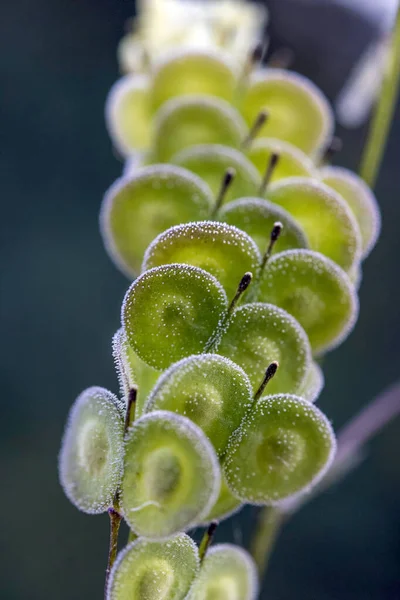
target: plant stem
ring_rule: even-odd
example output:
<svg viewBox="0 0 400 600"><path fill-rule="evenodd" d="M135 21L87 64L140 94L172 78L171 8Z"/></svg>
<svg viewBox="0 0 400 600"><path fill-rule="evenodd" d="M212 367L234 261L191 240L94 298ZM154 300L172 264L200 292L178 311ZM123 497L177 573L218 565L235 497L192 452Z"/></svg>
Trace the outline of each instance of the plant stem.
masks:
<svg viewBox="0 0 400 600"><path fill-rule="evenodd" d="M205 532L199 546L199 554L200 562L202 562L213 539L218 523L217 521L212 521Z"/></svg>
<svg viewBox="0 0 400 600"><path fill-rule="evenodd" d="M271 507L263 507L259 513L256 528L251 544L250 550L258 569L260 580L262 580L266 570L268 562L273 550L277 536L284 518L283 514L278 509Z"/></svg>
<svg viewBox="0 0 400 600"><path fill-rule="evenodd" d="M113 508L109 508L108 512L110 519L110 537L108 559L105 580L105 590L104 594L105 600L107 599L107 592L110 573L116 557L117 553L118 535L121 522L122 518L118 511Z"/></svg>
<svg viewBox="0 0 400 600"><path fill-rule="evenodd" d="M396 105L400 82L400 7L399 7L392 36L392 40L379 99L377 103L368 134L367 140L361 161L359 171L360 175L370 187L374 187L379 171L386 145Z"/></svg>

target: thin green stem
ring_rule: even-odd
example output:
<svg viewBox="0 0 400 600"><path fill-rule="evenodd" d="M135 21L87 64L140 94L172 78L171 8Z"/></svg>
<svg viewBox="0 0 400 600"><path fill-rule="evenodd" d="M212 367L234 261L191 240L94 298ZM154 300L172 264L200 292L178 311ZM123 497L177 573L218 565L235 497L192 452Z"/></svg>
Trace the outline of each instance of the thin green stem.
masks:
<svg viewBox="0 0 400 600"><path fill-rule="evenodd" d="M400 82L400 7L399 7L393 32L391 45L388 55L388 63L386 67L380 95L379 99L377 103L370 127L364 151L361 160L359 172L361 176L370 187L374 187L378 175L388 138L390 128L393 118L397 100Z"/></svg>
<svg viewBox="0 0 400 600"><path fill-rule="evenodd" d="M218 523L217 521L212 521L205 532L199 546L199 554L200 562L202 562L213 539Z"/></svg>
<svg viewBox="0 0 400 600"><path fill-rule="evenodd" d="M113 508L109 508L108 512L110 520L110 533L109 550L108 557L105 580L104 598L107 599L107 593L110 574L112 568L117 554L118 535L121 522L122 518L118 511Z"/></svg>
<svg viewBox="0 0 400 600"><path fill-rule="evenodd" d="M260 580L262 580L267 568L269 560L273 550L279 531L284 519L284 517L278 509L271 507L263 507L259 513L256 528L251 544L250 550L258 569Z"/></svg>

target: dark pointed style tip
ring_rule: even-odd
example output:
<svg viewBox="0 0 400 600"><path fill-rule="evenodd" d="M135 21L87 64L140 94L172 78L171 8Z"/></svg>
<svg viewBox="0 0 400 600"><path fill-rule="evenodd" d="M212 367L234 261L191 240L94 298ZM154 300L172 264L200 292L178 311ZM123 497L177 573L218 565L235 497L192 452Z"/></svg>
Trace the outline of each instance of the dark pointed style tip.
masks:
<svg viewBox="0 0 400 600"><path fill-rule="evenodd" d="M254 64L262 62L265 56L267 47L265 42L259 42L254 48L252 54L251 59Z"/></svg>
<svg viewBox="0 0 400 600"><path fill-rule="evenodd" d="M254 275L250 272L246 272L242 278L239 284L238 289L239 292L242 293L248 288L252 280L253 276Z"/></svg>
<svg viewBox="0 0 400 600"><path fill-rule="evenodd" d="M225 186L231 185L230 184L236 175L236 172L234 168L230 167L226 169L226 170L224 178L224 182Z"/></svg>
<svg viewBox="0 0 400 600"><path fill-rule="evenodd" d="M208 528L208 532L209 536L215 535L214 534L219 524L219 522L215 520L211 522Z"/></svg>
<svg viewBox="0 0 400 600"><path fill-rule="evenodd" d="M270 237L272 242L276 242L278 239L282 231L283 227L282 223L280 222L275 222L273 228L271 232L271 236Z"/></svg>
<svg viewBox="0 0 400 600"><path fill-rule="evenodd" d="M275 167L278 162L280 157L279 153L278 153L275 152L271 154L270 163L270 165L271 169Z"/></svg>
<svg viewBox="0 0 400 600"><path fill-rule="evenodd" d="M266 373L266 377L270 378L274 376L277 371L279 367L279 363L276 361L272 361L267 368Z"/></svg>

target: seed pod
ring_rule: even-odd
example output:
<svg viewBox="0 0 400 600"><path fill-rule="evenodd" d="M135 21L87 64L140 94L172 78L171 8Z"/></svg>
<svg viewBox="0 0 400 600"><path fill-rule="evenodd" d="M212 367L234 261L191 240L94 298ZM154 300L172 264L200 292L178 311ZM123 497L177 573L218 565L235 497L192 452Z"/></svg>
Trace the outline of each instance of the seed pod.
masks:
<svg viewBox="0 0 400 600"><path fill-rule="evenodd" d="M205 526L210 524L214 520L219 522L226 519L240 511L243 506L243 503L233 495L228 486L222 472L221 474L221 486L219 495L216 502L208 514L199 525Z"/></svg>
<svg viewBox="0 0 400 600"><path fill-rule="evenodd" d="M256 600L258 593L258 581L255 563L249 554L240 547L229 544L219 544L210 548L202 562L199 574L195 579L186 600L203 600L207 599L230 600Z"/></svg>
<svg viewBox="0 0 400 600"><path fill-rule="evenodd" d="M257 299L268 302L282 308L294 316L307 333L314 354L321 354L337 346L345 339L352 329L357 319L358 313L358 299L354 289L347 275L332 261L323 255L313 251L301 250L289 250L272 256L263 274L257 294Z"/></svg>
<svg viewBox="0 0 400 600"><path fill-rule="evenodd" d="M319 152L326 144L332 135L334 122L331 108L326 98L312 82L299 74L274 68L257 72L253 75L241 101L240 109L249 127L261 110L265 110L269 116L259 133L259 137L273 137L289 142L307 154L313 155Z"/></svg>
<svg viewBox="0 0 400 600"><path fill-rule="evenodd" d="M163 539L183 530L189 529L192 525L202 520L214 504L218 496L220 487L220 471L217 457L211 444L201 429L186 417L165 411L154 411L135 421L127 434L121 504L125 518L133 532L150 539Z"/></svg>
<svg viewBox="0 0 400 600"><path fill-rule="evenodd" d="M205 354L192 356L172 365L160 378L148 399L145 408L146 412L157 410L166 410L180 414L189 418L202 429L214 446L217 454L221 455L225 449L231 434L240 424L241 420L252 403L252 398L250 381L244 371L233 362L221 356L213 354Z"/></svg>
<svg viewBox="0 0 400 600"><path fill-rule="evenodd" d="M105 114L107 129L114 145L122 155L127 156L138 150L146 150L151 146L152 128L152 117L150 105L149 86L149 80L146 76L127 75L116 82L110 90L106 103Z"/></svg>
<svg viewBox="0 0 400 600"><path fill-rule="evenodd" d="M268 187L268 199L286 209L303 229L310 244L310 248L329 257L346 271L359 262L361 255L361 239L359 227L353 214L344 200L339 194L324 184L308 178L289 178Z"/></svg>
<svg viewBox="0 0 400 600"><path fill-rule="evenodd" d="M286 499L309 491L324 475L332 462L336 448L335 436L329 422L322 412L308 401L293 395L280 394L261 398L242 422L241 426L231 437L223 467L227 482L233 493L244 501L253 504L275 505Z"/></svg>
<svg viewBox="0 0 400 600"><path fill-rule="evenodd" d="M201 268L215 276L224 288L229 299L234 296L238 283L245 272L256 273L261 260L261 256L253 240L245 233L234 227L213 221L203 221L173 227L158 236L151 244L146 251L142 266L142 271L165 264L177 263L193 265Z"/></svg>
<svg viewBox="0 0 400 600"><path fill-rule="evenodd" d="M308 242L303 230L286 210L262 198L250 197L237 199L222 207L218 216L219 220L223 221L244 231L252 238L257 245L261 253L264 254L270 241L270 235L275 223L280 222L283 226L278 242L273 249L273 253L295 248L308 248Z"/></svg>
<svg viewBox="0 0 400 600"><path fill-rule="evenodd" d="M154 148L157 158L162 162L167 162L178 152L190 146L197 144L223 144L237 148L246 133L246 126L242 118L235 108L223 100L215 97L189 95L171 99L163 105L157 113L154 124Z"/></svg>
<svg viewBox="0 0 400 600"><path fill-rule="evenodd" d="M215 50L213 51L186 50L176 52L159 62L153 70L150 95L153 109L157 109L167 101L174 97L183 95L194 94L219 97L230 102L233 98L236 86L236 74L233 67L222 53Z"/></svg>
<svg viewBox="0 0 400 600"><path fill-rule="evenodd" d="M136 387L138 391L137 392L135 410L135 417L137 418L143 414L143 407L150 392L154 386L162 371L156 370L144 363L131 348L128 342L123 328L120 328L113 337L113 355L120 385L120 391L123 398L127 400L131 388Z"/></svg>
<svg viewBox="0 0 400 600"><path fill-rule="evenodd" d="M169 165L156 165L138 169L135 175L119 178L106 193L103 200L100 216L100 224L104 245L114 263L130 278L139 273L144 253L150 242L160 233L171 226L180 223L205 219L210 212L213 199L208 186L199 178L185 169Z"/></svg>
<svg viewBox="0 0 400 600"><path fill-rule="evenodd" d="M226 315L227 305L227 297L222 287L214 277L205 271L196 267L178 264L174 264L154 268L147 271L135 280L127 292L122 307L122 320L129 344L142 360L155 369L164 369L182 358L202 352Z"/></svg>
<svg viewBox="0 0 400 600"><path fill-rule="evenodd" d="M111 572L107 593L107 600L183 600L199 570L199 559L197 546L190 537L185 534L179 534L165 542L153 542L142 539L138 539L128 545L119 554Z"/></svg>
<svg viewBox="0 0 400 600"><path fill-rule="evenodd" d="M270 183L293 176L306 177L316 177L316 170L314 164L308 155L304 153L297 147L280 139L274 138L257 138L251 145L245 154L256 168L262 177L271 158L274 153L278 155L279 159L271 175Z"/></svg>
<svg viewBox="0 0 400 600"><path fill-rule="evenodd" d="M69 499L78 509L90 514L102 513L112 506L114 495L120 483L122 474L124 446L123 437L124 422L120 404L118 400L111 392L99 387L92 387L85 390L76 400L70 411L62 443L59 459L59 471L60 481L65 493Z"/></svg>
<svg viewBox="0 0 400 600"><path fill-rule="evenodd" d="M201 177L209 186L216 198L220 190L224 175L228 169L233 169L234 175L232 182L224 197L223 202L227 203L238 197L257 195L258 190L261 184L261 179L255 168L249 160L238 150L217 144L200 144L188 148L172 157L172 162L189 170Z"/></svg>
<svg viewBox="0 0 400 600"><path fill-rule="evenodd" d="M362 258L365 258L372 250L379 236L381 225L381 218L378 204L373 193L363 180L354 173L346 169L337 167L325 167L320 172L320 177L324 183L338 192L344 198L354 215L356 219L360 229L362 241Z"/></svg>
<svg viewBox="0 0 400 600"><path fill-rule="evenodd" d="M324 375L322 370L316 361L312 361L309 368L308 372L304 381L298 392L299 396L311 402L316 402L320 395L325 383Z"/></svg>
<svg viewBox="0 0 400 600"><path fill-rule="evenodd" d="M267 386L267 393L286 392L296 392L302 384L308 371L311 359L311 348L306 333L296 320L284 310L271 304L257 303L242 305L235 310L223 335L217 346L217 352L229 358L242 367L250 379L253 389L253 394L257 391L269 364L275 361L279 363L279 368L276 374Z"/></svg>

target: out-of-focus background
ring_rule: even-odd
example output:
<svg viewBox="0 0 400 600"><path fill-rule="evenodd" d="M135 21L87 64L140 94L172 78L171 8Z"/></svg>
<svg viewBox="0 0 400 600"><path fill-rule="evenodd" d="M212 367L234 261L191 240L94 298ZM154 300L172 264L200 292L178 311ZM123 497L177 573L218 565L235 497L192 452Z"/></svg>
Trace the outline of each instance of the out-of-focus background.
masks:
<svg viewBox="0 0 400 600"><path fill-rule="evenodd" d="M107 515L89 517L78 512L65 498L58 482L57 458L64 422L71 403L83 388L95 384L118 389L111 356L111 336L118 327L120 304L128 283L105 256L98 230L98 209L104 191L121 172L104 127L103 108L107 91L118 76L115 48L124 30L124 21L134 13L134 2L123 0L2 0L0 8L0 66L2 74L0 148L2 294L1 298L1 527L1 599L75 600L101 598L108 539ZM391 424L370 446L365 462L351 477L306 507L285 528L271 561L263 598L271 600L395 600L400 598L400 475L399 446L400 422ZM399 254L400 200L400 112L398 108L376 192L383 211L383 235L365 266L361 292L361 314L356 329L346 343L326 360L326 387L319 403L337 428L400 374ZM335 2L327 0L270 0L272 47L291 46L296 56L294 67L312 78L334 99L365 47L380 36L386 8L393 2L359 2ZM366 127L339 131L345 147L336 162L357 169ZM247 540L255 510L247 509L220 527L216 540Z"/></svg>

